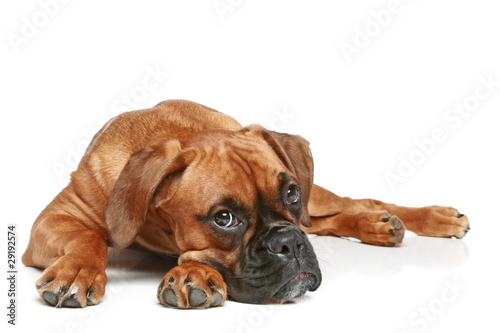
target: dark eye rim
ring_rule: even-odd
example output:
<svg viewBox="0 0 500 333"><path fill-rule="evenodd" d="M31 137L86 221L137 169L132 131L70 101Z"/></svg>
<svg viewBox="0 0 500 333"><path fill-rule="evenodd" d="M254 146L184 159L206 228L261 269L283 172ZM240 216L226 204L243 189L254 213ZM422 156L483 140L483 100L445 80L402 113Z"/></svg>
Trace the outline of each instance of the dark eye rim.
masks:
<svg viewBox="0 0 500 333"><path fill-rule="evenodd" d="M301 202L301 189L299 185L293 184L289 186L288 187L285 194L285 200L286 204L290 206L293 205L297 204ZM291 191L294 191L295 193L292 197L291 199L290 194Z"/></svg>

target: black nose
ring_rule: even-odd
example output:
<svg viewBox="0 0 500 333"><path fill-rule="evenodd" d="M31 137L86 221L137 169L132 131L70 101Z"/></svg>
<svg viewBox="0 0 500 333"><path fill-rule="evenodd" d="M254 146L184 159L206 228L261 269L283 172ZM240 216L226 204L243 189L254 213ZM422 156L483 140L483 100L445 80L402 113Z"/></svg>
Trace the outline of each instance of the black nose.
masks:
<svg viewBox="0 0 500 333"><path fill-rule="evenodd" d="M265 245L267 250L271 253L277 255L282 255L291 258L296 257L300 248L303 244L303 236L300 230L290 230L286 228L279 228L279 227L270 231L268 240Z"/></svg>

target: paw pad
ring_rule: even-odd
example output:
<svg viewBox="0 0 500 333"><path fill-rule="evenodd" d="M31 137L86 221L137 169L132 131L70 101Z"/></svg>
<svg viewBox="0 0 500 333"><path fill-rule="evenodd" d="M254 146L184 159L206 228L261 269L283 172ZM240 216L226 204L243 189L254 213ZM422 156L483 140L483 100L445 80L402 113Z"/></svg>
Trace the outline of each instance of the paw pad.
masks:
<svg viewBox="0 0 500 333"><path fill-rule="evenodd" d="M168 307L183 308L206 308L219 306L223 304L227 296L226 286L219 273L208 265L195 262L189 262L173 268L164 278L158 289L157 297L160 303Z"/></svg>

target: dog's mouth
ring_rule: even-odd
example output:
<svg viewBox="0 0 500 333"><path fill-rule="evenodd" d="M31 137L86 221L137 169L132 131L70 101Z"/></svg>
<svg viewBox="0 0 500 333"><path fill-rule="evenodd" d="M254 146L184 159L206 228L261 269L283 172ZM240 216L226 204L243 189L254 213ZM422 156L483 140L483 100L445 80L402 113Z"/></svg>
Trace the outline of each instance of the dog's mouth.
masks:
<svg viewBox="0 0 500 333"><path fill-rule="evenodd" d="M270 274L255 278L237 278L239 279L229 278L225 280L228 282L228 291L230 299L241 302L257 304L262 303L287 303L303 296L309 291L314 291L319 288L322 279L319 267L315 265L298 265L291 263L295 268L285 267L275 270ZM304 270L300 269L299 266L303 266Z"/></svg>
<svg viewBox="0 0 500 333"><path fill-rule="evenodd" d="M281 302L288 302L301 297L308 291L312 291L316 290L319 286L319 279L315 274L309 273L304 272L299 274L283 285L276 293L272 298Z"/></svg>
<svg viewBox="0 0 500 333"><path fill-rule="evenodd" d="M266 284L253 290L236 290L239 288L234 288L234 285L229 284L229 295L232 300L241 302L257 304L261 303L268 304L279 304L291 302L303 296L309 291L314 291L321 285L321 275L318 270L318 274L307 272L303 272L296 275L281 286L273 286L273 284ZM246 280L247 284L250 280ZM264 295L268 293L267 297ZM244 282L245 280L239 281Z"/></svg>
<svg viewBox="0 0 500 333"><path fill-rule="evenodd" d="M305 234L297 226L286 223L275 223L269 230L262 235L257 235L252 243L247 246L247 251L242 252L237 271L220 270L228 286L228 294L230 299L241 302L257 304L264 303L286 303L302 296L308 291L314 291L321 285L321 272L313 248Z"/></svg>

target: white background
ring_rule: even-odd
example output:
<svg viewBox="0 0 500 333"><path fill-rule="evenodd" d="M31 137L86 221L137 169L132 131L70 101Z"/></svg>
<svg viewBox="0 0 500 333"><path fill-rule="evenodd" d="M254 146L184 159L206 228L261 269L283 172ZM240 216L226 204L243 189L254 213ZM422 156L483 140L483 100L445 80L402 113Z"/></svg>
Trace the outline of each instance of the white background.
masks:
<svg viewBox="0 0 500 333"><path fill-rule="evenodd" d="M259 123L277 130L304 135L311 143L316 163L316 182L343 196L375 198L413 207L434 204L455 206L470 217L472 231L463 241L408 236L401 249L378 248L342 239L321 237L313 239L325 278L320 289L291 305L258 306L227 302L223 307L204 311L183 311L164 308L157 303L155 291L168 266L140 256L119 261L108 272L107 296L101 305L81 310L52 308L41 303L33 283L41 272L18 265L17 327L7 325L7 279L1 278L1 324L11 332L85 332L131 330L206 332L295 332L303 329L330 332L473 332L478 328L488 332L499 331L498 238L500 234L498 204L500 72L499 7L494 1L388 1L272 1L254 0L154 1L70 1L3 1L0 10L1 34L0 90L1 128L1 246L2 268L7 275L6 224L16 224L18 259L26 247L32 221L69 180L68 174L91 136L103 121L122 111L148 107L168 98L191 99L233 116L244 124ZM466 104L471 111L457 118L452 108ZM391 188L384 175L389 172L402 178ZM428 143L436 129L442 133L440 143ZM358 52L346 57L342 50L348 44ZM412 166L401 167L402 160L413 158ZM428 142L424 152L415 142ZM490 79L489 89L480 82Z"/></svg>

